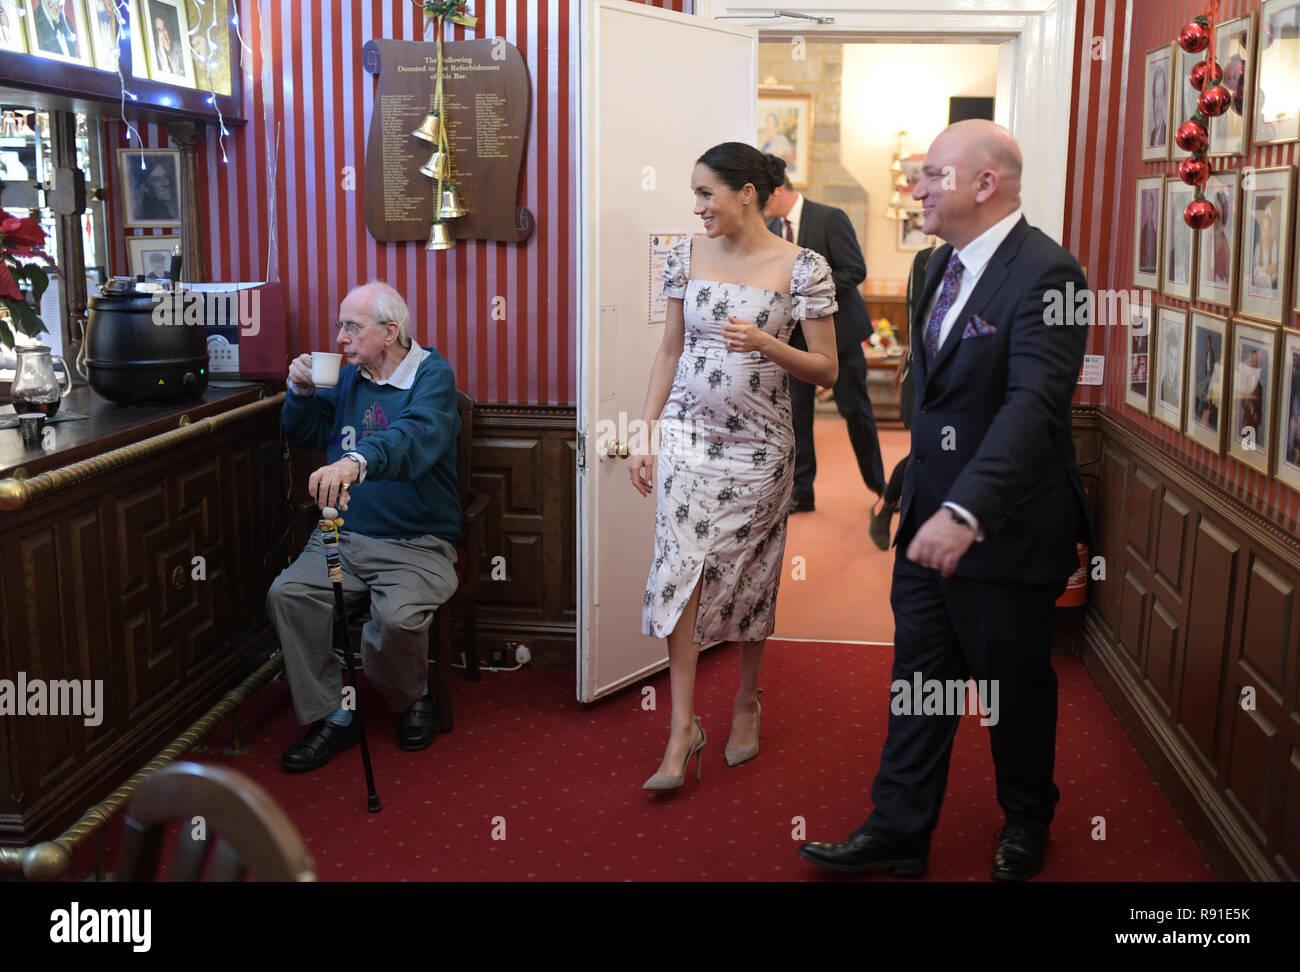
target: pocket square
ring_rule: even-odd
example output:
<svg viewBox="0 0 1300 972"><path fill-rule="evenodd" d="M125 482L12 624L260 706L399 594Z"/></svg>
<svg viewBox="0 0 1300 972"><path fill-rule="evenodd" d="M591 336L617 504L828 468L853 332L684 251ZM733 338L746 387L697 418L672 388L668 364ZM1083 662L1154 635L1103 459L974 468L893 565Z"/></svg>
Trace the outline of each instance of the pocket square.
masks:
<svg viewBox="0 0 1300 972"><path fill-rule="evenodd" d="M973 315L966 324L962 334L962 340L970 338L989 335L997 333L998 329L996 326L985 321L977 315Z"/></svg>

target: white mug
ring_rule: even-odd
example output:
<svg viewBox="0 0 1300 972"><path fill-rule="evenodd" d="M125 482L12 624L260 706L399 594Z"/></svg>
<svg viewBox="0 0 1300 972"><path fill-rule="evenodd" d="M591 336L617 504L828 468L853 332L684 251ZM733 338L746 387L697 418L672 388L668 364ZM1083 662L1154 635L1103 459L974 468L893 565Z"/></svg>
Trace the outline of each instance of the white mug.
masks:
<svg viewBox="0 0 1300 972"><path fill-rule="evenodd" d="M341 354L328 352L312 351L311 355L312 363L312 381L315 386L322 387L331 387L337 385L342 358Z"/></svg>

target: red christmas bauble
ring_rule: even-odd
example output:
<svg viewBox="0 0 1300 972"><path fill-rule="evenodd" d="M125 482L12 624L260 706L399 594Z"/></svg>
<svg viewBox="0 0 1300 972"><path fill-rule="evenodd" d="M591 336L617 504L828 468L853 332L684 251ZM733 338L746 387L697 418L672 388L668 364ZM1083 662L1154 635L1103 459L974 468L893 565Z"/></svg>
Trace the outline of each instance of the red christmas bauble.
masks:
<svg viewBox="0 0 1300 972"><path fill-rule="evenodd" d="M1198 108L1208 116L1217 117L1229 110L1233 103L1233 95L1230 89L1221 84L1214 84L1203 91L1198 100Z"/></svg>
<svg viewBox="0 0 1300 972"><path fill-rule="evenodd" d="M1208 29L1200 23L1194 21L1187 24L1179 33L1178 42L1181 48L1188 53L1199 53L1208 47L1210 38Z"/></svg>
<svg viewBox="0 0 1300 972"><path fill-rule="evenodd" d="M1177 130L1175 140L1179 147L1189 152L1197 152L1204 148L1208 141L1208 134L1206 128L1198 122L1193 120L1188 120L1181 124Z"/></svg>
<svg viewBox="0 0 1300 972"><path fill-rule="evenodd" d="M1195 230L1202 230L1214 224L1217 217L1216 207L1207 198L1193 200L1184 210L1184 218L1186 223Z"/></svg>
<svg viewBox="0 0 1300 972"><path fill-rule="evenodd" d="M1203 90L1207 80L1218 81L1222 78L1223 72L1217 63L1208 59L1199 62L1194 66L1189 75L1189 82L1198 91Z"/></svg>
<svg viewBox="0 0 1300 972"><path fill-rule="evenodd" d="M1210 166L1204 159L1190 158L1181 162L1178 167L1178 175L1186 184L1196 186L1204 186L1210 173Z"/></svg>

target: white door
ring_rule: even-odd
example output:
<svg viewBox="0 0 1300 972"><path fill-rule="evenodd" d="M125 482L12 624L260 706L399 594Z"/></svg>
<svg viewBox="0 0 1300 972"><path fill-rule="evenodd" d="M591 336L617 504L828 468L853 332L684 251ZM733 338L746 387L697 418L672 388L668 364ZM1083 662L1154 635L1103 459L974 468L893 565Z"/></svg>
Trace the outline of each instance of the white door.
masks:
<svg viewBox="0 0 1300 972"><path fill-rule="evenodd" d="M624 445L641 415L651 362L662 338L663 326L649 326L650 270L651 233L701 231L689 181L695 161L710 146L726 141L754 142L756 136L757 31L619 0L584 0L581 30L579 122L579 272L578 667L578 700L594 701L667 665L666 642L641 635L641 608L653 550L654 495L642 498L629 481L627 458L609 457L610 445Z"/></svg>

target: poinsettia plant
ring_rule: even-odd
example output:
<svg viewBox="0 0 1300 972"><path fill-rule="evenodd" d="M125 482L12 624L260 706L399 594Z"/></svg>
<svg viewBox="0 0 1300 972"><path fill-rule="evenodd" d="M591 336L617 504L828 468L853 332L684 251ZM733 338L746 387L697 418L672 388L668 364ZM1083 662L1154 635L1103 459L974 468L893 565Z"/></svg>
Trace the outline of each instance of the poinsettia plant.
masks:
<svg viewBox="0 0 1300 972"><path fill-rule="evenodd" d="M35 337L47 329L20 288L19 281L24 279L30 286L32 295L38 304L48 285L49 277L46 269L32 260L43 261L54 273L58 272L52 259L42 249L47 236L35 218L18 218L0 209L0 301L9 311L8 319L0 318L0 345L12 348L15 343L14 327L29 337Z"/></svg>

